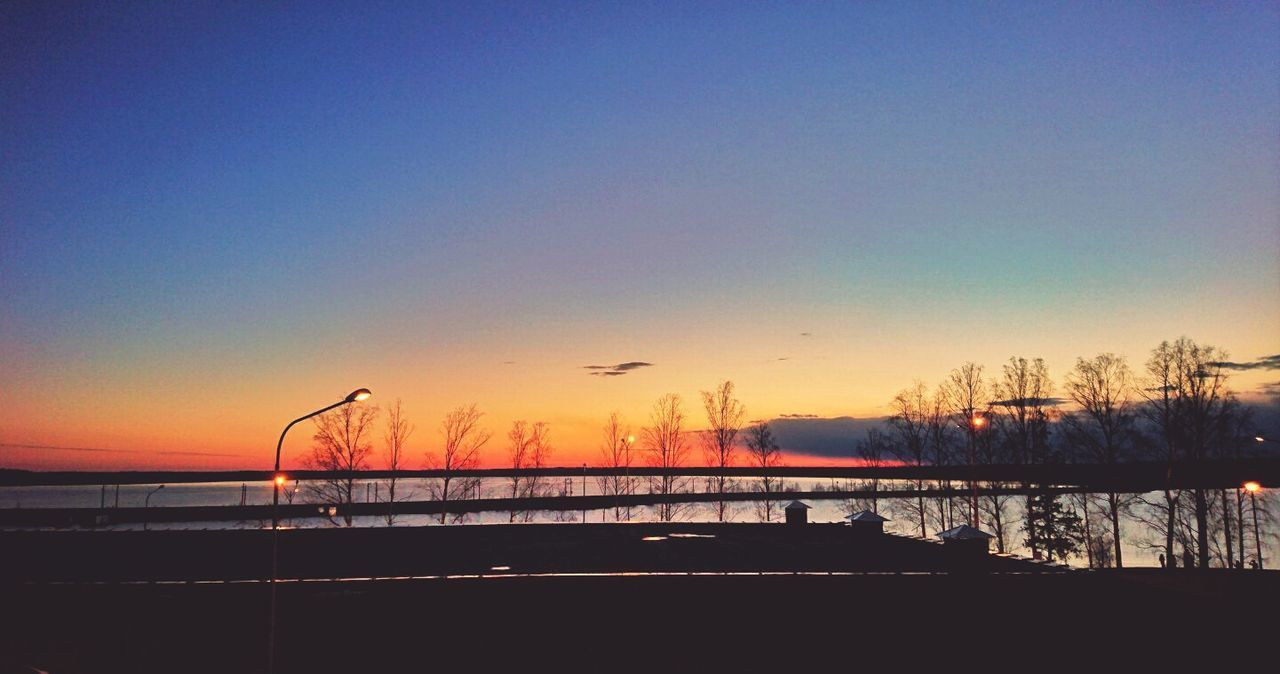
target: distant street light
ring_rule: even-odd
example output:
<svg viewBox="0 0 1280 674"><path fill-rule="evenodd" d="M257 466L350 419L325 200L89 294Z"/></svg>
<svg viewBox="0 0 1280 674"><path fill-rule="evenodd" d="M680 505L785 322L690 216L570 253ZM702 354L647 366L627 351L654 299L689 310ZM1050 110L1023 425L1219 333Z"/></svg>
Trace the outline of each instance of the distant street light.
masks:
<svg viewBox="0 0 1280 674"><path fill-rule="evenodd" d="M276 610L276 584L278 569L278 506L280 490L287 478L280 472L281 452L283 441L290 428L298 423L338 407L355 402L362 402L371 396L369 389L360 388L347 395L343 400L295 419L284 428L278 441L275 456L273 485L272 532L272 561L270 581L270 612L268 642L268 674L274 673Z"/></svg>
<svg viewBox="0 0 1280 674"><path fill-rule="evenodd" d="M980 528L979 519L979 509L978 486L975 478L977 442L976 434L986 426L988 421L984 413L974 411L969 417L969 455L971 498L971 526L976 529Z"/></svg>
<svg viewBox="0 0 1280 674"><path fill-rule="evenodd" d="M147 494L144 500L144 510L149 509L149 501L152 495L163 489L166 486L162 484ZM144 530L148 530L149 519L144 515Z"/></svg>
<svg viewBox="0 0 1280 674"><path fill-rule="evenodd" d="M1257 553L1258 570L1263 569L1263 557L1258 522L1256 503L1256 495L1261 489L1260 483L1253 481L1248 481L1242 485L1245 491L1249 494L1252 513L1255 537L1255 545Z"/></svg>

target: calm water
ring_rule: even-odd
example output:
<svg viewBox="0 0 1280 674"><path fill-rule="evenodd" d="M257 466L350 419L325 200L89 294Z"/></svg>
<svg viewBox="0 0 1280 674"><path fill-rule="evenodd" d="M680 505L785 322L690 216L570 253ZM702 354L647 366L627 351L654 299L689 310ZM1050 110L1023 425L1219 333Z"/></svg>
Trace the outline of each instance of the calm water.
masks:
<svg viewBox="0 0 1280 674"><path fill-rule="evenodd" d="M141 507L158 485L56 487L0 487L0 508L107 507ZM206 484L172 484L152 494L149 507L256 505L271 504L272 486L262 483L210 483ZM837 522L849 514L851 504L835 500L808 499L810 522ZM262 527L269 523L256 520L166 523L149 524L150 529L217 529ZM431 498L430 480L408 479L397 482L397 500L423 500ZM1125 545L1126 565L1157 565L1156 552L1130 542ZM584 482L580 479L552 478L545 482L551 494L580 495L584 493ZM386 497L385 485L377 481L358 482L355 499L359 502L384 501ZM530 513L530 522L569 522L582 520L581 512L542 512ZM715 521L713 504L693 504L684 514L682 521ZM479 493L481 497L504 497L509 487L504 479L483 480ZM732 506L732 521L758 522L755 503L739 503ZM396 517L396 526L422 526L438 524L438 517L429 515L406 515ZM505 523L510 520L507 512L490 512L466 516L467 523ZM803 490L828 489L834 486L829 479L796 479L787 486ZM887 530L912 536L918 532L904 516L886 524ZM320 528L334 526L324 518L303 518L285 522L288 526ZM587 521L614 521L613 509L588 511ZM655 518L650 507L636 507L631 510L632 521L648 521ZM355 517L354 525L371 527L388 526L382 517ZM1020 516L1019 499L1012 499L1009 517L1016 523ZM593 478L585 482L585 493L591 495L599 494L600 490ZM1133 539L1141 536L1139 523L1129 522L1127 534ZM881 501L881 512L895 518L892 501ZM303 489L295 492L293 503L311 502ZM1014 525L1007 533L1009 540L1020 542L1022 537ZM142 524L121 524L110 527L116 529L142 529ZM291 483L282 494L281 503L289 502L287 493L297 487ZM694 488L702 492L707 486L698 480ZM637 492L646 492L645 484L638 481ZM1012 552L1023 554L1027 551L1018 546ZM744 481L744 488L759 488ZM781 519L780 509L774 517Z"/></svg>

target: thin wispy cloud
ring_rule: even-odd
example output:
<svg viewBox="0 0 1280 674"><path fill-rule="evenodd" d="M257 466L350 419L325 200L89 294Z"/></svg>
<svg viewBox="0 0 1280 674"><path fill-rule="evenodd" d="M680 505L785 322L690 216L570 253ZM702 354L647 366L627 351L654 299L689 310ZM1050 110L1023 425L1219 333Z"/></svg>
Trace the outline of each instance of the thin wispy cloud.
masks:
<svg viewBox="0 0 1280 674"><path fill-rule="evenodd" d="M595 376L609 377L625 375L631 371L641 368L648 367L653 367L652 363L641 361L629 361L613 365L591 365L583 366L583 369L594 370L588 374Z"/></svg>
<svg viewBox="0 0 1280 674"><path fill-rule="evenodd" d="M0 443L0 447L6 447L58 451L105 453L123 453L146 454L182 456L225 457L241 457L237 454L193 451L153 451L149 452L145 450L85 447L54 446L16 443Z"/></svg>
<svg viewBox="0 0 1280 674"><path fill-rule="evenodd" d="M994 401L989 404L993 406L1014 407L1051 406L1064 404L1067 401L1063 398L1053 397L1040 398L1031 397L1027 398L1018 398Z"/></svg>
<svg viewBox="0 0 1280 674"><path fill-rule="evenodd" d="M1256 360L1243 362L1219 361L1209 363L1209 365L1219 367L1223 369L1240 371L1259 370L1273 370L1280 369L1280 353L1275 355L1265 356Z"/></svg>

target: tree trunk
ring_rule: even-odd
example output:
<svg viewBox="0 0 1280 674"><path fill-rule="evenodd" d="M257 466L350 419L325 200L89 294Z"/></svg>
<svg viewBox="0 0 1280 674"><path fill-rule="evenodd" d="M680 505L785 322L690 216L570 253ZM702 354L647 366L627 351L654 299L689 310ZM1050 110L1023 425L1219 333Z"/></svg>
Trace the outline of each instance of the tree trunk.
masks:
<svg viewBox="0 0 1280 674"><path fill-rule="evenodd" d="M1165 490L1164 493L1167 510L1165 546L1166 550L1166 557L1170 562L1168 568L1176 568L1173 562L1176 558L1174 555L1174 541L1176 522L1176 500L1173 495L1169 490Z"/></svg>
<svg viewBox="0 0 1280 674"><path fill-rule="evenodd" d="M1232 529L1230 511L1225 490L1220 490L1220 498L1222 507L1224 530L1223 532L1226 552L1227 568L1234 568L1234 563L1231 531Z"/></svg>
<svg viewBox="0 0 1280 674"><path fill-rule="evenodd" d="M1207 569L1209 565L1208 523L1207 500L1204 489L1198 488L1194 490L1196 523L1197 527L1198 563L1201 569Z"/></svg>
<svg viewBox="0 0 1280 674"><path fill-rule="evenodd" d="M1123 568L1121 545L1121 536L1119 514L1119 502L1118 495L1114 493L1108 493L1109 512L1113 529L1113 538L1115 562L1115 569Z"/></svg>
<svg viewBox="0 0 1280 674"><path fill-rule="evenodd" d="M449 489L450 477L446 474L443 478L443 487L441 495L441 510L439 524L446 524L447 505L449 493Z"/></svg>

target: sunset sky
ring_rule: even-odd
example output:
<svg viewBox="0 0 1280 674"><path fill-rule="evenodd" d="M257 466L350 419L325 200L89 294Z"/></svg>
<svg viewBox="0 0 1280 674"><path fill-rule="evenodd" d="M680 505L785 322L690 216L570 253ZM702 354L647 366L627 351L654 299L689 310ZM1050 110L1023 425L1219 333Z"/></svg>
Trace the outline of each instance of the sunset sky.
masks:
<svg viewBox="0 0 1280 674"><path fill-rule="evenodd" d="M1111 350L1139 367L1156 343L1185 335L1249 362L1280 351L1280 8L1276 3L430 3L3 3L0 16L0 468L268 468L283 424L362 386L382 405L400 398L418 429L409 442L417 457L439 445L438 421L450 407L475 401L485 413L495 463L512 420L549 421L558 464L595 460L601 423L616 409L638 430L659 394L681 393L694 428L702 421L697 392L730 378L753 419L792 414L875 417L915 378L932 384L969 359L994 372L1011 356L1045 357L1056 383L1077 358ZM1255 397L1280 371L1264 368L1232 373L1233 389ZM288 464L309 446L306 427L287 442ZM650 363L605 377L587 366Z"/></svg>

